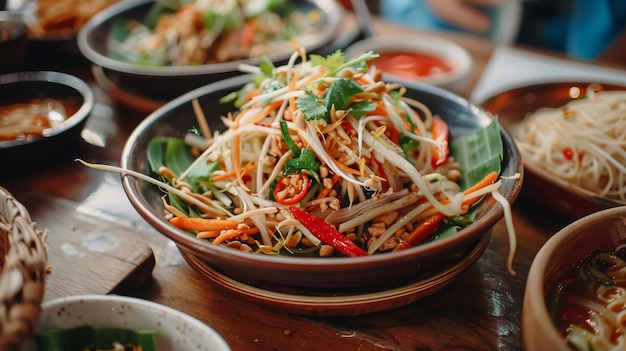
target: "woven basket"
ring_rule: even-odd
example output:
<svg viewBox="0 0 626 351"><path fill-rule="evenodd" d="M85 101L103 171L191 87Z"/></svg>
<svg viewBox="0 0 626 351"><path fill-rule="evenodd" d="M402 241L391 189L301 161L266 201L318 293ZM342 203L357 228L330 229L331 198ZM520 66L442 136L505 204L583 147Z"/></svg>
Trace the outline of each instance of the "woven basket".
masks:
<svg viewBox="0 0 626 351"><path fill-rule="evenodd" d="M47 257L45 241L47 232L38 230L35 223L31 219L27 210L5 189L0 186L0 351L19 350L26 339L34 334L36 326L41 310L41 303L43 299L45 284Z"/></svg>

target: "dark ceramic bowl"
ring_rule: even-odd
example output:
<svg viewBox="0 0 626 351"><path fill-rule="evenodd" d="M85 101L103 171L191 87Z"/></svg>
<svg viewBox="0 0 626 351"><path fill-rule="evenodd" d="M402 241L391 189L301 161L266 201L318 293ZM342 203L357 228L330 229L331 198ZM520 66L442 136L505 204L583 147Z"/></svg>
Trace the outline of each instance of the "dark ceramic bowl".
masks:
<svg viewBox="0 0 626 351"><path fill-rule="evenodd" d="M626 203L613 199L600 196L588 190L556 177L539 165L527 160L523 159L525 171L524 187L520 195L522 199L527 200L568 218L577 219L592 213L608 208L625 205ZM549 107L556 108L564 105L575 97L580 97L593 82L549 82L520 86L507 89L489 98L479 105L486 110L497 115L501 124L515 136L515 128L527 115L543 107ZM600 83L605 90L626 90L625 86L608 83Z"/></svg>
<svg viewBox="0 0 626 351"><path fill-rule="evenodd" d="M130 176L124 176L123 187L132 204L142 217L161 233L175 242L181 252L193 255L227 276L249 284L277 287L286 286L316 289L336 289L360 286L382 285L408 281L440 267L457 254L476 244L503 216L503 208L490 196L479 204L475 222L455 235L396 253L350 258L343 257L325 258L277 257L245 253L201 240L171 225L165 218L166 213L161 200L162 192L159 188ZM122 155L121 167L146 174L150 173L146 157L147 144L154 138L160 136L183 136L188 128L196 124L191 101L197 98L204 111L209 111L216 117L235 110L232 105L220 104L219 99L229 93L239 89L250 80L251 76L239 76L196 89L172 101L155 111L139 124L127 141ZM438 88L427 85L416 85L408 88L407 96L420 100L434 112L444 117L450 125L452 137L476 129L492 120L487 114L456 95ZM501 175L509 176L523 172L519 154L509 135L501 129L504 152ZM520 190L522 180L503 181L500 191L511 204ZM212 123L218 126L219 119L215 118Z"/></svg>
<svg viewBox="0 0 626 351"><path fill-rule="evenodd" d="M594 252L614 250L618 245L623 245L626 240L626 206L621 206L600 211L581 218L562 229L551 237L539 250L531 265L526 284L522 310L522 339L524 350L531 351L551 350L556 351L572 351L552 321L550 309L547 302L547 297L551 288L562 279L565 273Z"/></svg>
<svg viewBox="0 0 626 351"><path fill-rule="evenodd" d="M212 64L181 66L143 66L124 62L110 57L107 44L112 24L118 20L128 20L133 19L142 21L155 1L151 0L138 0L140 1L123 2L112 6L96 15L81 28L78 35L78 46L83 55L94 64L101 67L108 79L124 89L150 97L167 101L197 87L229 77L240 74L239 65L244 63L256 65L261 61L261 57ZM318 9L323 18L319 25L319 33L309 36L301 45L310 53L330 43L338 34L344 10L339 4L331 0L296 0L296 5L303 11ZM279 51L266 56L273 62L285 62L293 52L293 47L285 51Z"/></svg>
<svg viewBox="0 0 626 351"><path fill-rule="evenodd" d="M30 171L43 167L68 155L68 151L79 142L82 129L95 104L95 96L90 86L77 77L63 73L47 71L34 71L4 74L0 76L0 107L39 98L48 98L66 102L66 109L70 115L61 123L55 126L44 130L41 136L0 141L0 160L2 160L3 168L11 169L11 173Z"/></svg>

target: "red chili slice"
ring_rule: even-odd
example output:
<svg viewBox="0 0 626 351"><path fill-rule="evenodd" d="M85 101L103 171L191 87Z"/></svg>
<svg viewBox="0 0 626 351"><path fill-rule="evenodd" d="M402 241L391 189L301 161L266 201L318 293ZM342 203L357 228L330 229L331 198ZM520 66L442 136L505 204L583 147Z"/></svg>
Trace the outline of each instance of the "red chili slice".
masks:
<svg viewBox="0 0 626 351"><path fill-rule="evenodd" d="M308 175L304 173L296 173L280 177L277 181L273 193L274 199L278 202L284 205L292 205L301 201L306 195L311 186L311 181Z"/></svg>

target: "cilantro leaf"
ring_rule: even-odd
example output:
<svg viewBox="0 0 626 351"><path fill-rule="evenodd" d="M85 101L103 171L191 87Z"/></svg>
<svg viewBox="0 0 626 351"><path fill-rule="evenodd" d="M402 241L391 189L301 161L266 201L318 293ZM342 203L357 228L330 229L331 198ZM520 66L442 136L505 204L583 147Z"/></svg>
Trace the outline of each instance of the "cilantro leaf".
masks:
<svg viewBox="0 0 626 351"><path fill-rule="evenodd" d="M320 55L316 55L314 54L310 55L310 58L312 66L322 66L327 68L331 71L344 64L345 64L346 60L345 54L339 49L335 51L335 52L324 57Z"/></svg>
<svg viewBox="0 0 626 351"><path fill-rule="evenodd" d="M308 95L301 97L297 100L296 99L296 104L300 110L304 113L305 119L309 121L314 120L325 119L325 116L329 114L329 111L324 105L320 104L318 98L312 94L308 94Z"/></svg>
<svg viewBox="0 0 626 351"><path fill-rule="evenodd" d="M337 110L345 110L349 104L354 95L363 91L359 84L356 81L346 78L335 80L331 85L330 88L325 91L324 96L324 103L327 109L329 109L334 105Z"/></svg>

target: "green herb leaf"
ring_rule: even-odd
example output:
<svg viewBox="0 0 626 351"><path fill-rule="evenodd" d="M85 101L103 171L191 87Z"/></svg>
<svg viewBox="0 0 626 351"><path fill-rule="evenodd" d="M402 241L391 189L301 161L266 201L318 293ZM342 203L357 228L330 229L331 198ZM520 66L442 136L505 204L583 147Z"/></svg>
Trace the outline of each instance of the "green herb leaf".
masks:
<svg viewBox="0 0 626 351"><path fill-rule="evenodd" d="M310 121L313 120L325 119L325 116L330 112L323 104L319 103L319 99L313 95L306 95L296 100L296 104L301 111L304 115L306 120Z"/></svg>
<svg viewBox="0 0 626 351"><path fill-rule="evenodd" d="M324 96L324 104L328 110L334 105L337 110L346 110L353 96L363 91L360 85L356 81L346 78L335 80L331 85L330 88L325 91Z"/></svg>
<svg viewBox="0 0 626 351"><path fill-rule="evenodd" d="M348 110L349 114L357 118L359 118L363 116L367 113L375 110L377 106L369 100L363 100L359 101L356 101L351 104Z"/></svg>
<svg viewBox="0 0 626 351"><path fill-rule="evenodd" d="M503 149L498 120L493 118L493 121L487 126L470 133L454 138L450 144L452 153L461 166L462 174L461 186L464 189L478 182L491 172L495 171L499 174L501 170L501 162L503 158Z"/></svg>
<svg viewBox="0 0 626 351"><path fill-rule="evenodd" d="M327 68L331 71L341 66L346 63L346 59L345 54L339 49L335 51L335 52L324 57L320 55L313 54L309 56L310 61L313 66L322 66Z"/></svg>

